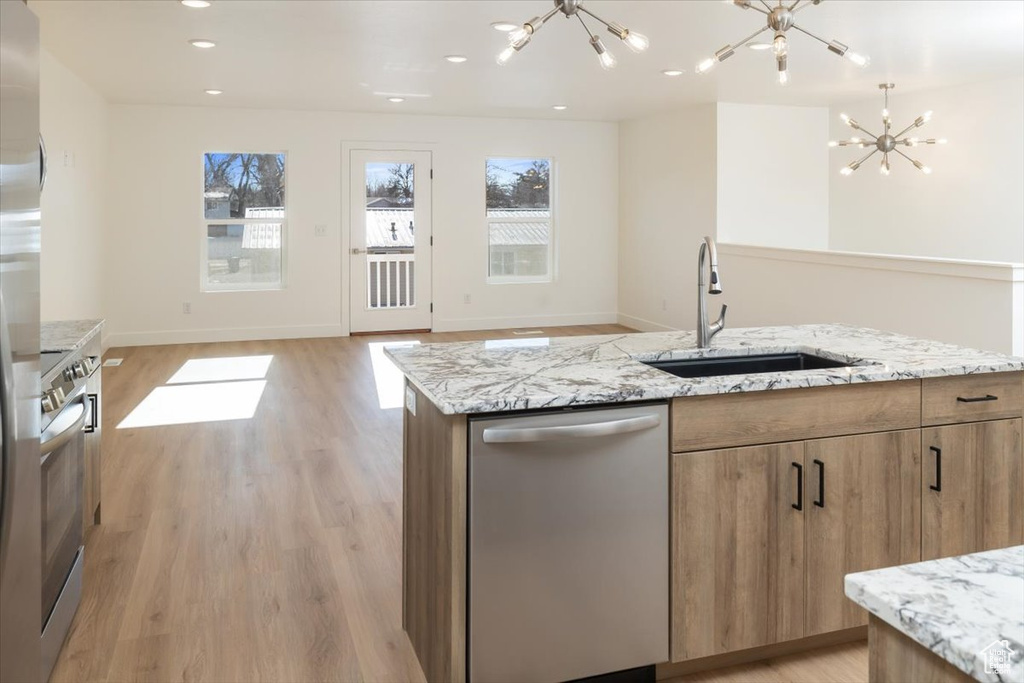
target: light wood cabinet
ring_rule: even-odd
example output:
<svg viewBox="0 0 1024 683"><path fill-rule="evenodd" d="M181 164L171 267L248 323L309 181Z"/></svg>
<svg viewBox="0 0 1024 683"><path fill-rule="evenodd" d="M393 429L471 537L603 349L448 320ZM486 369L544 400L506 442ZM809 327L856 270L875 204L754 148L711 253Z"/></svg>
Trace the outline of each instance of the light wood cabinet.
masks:
<svg viewBox="0 0 1024 683"><path fill-rule="evenodd" d="M804 458L804 444L800 442L673 455L672 566L672 659L677 662L802 637L804 613L804 520L798 482Z"/></svg>
<svg viewBox="0 0 1024 683"><path fill-rule="evenodd" d="M919 431L915 429L809 441L805 445L806 494L808 498L805 547L807 584L805 636L867 624L867 613L844 596L844 576L849 573L919 561L920 557L920 448Z"/></svg>
<svg viewBox="0 0 1024 683"><path fill-rule="evenodd" d="M1024 540L1024 452L1022 448L1022 419L1016 418L927 428L922 430L922 559L932 559L1021 544Z"/></svg>

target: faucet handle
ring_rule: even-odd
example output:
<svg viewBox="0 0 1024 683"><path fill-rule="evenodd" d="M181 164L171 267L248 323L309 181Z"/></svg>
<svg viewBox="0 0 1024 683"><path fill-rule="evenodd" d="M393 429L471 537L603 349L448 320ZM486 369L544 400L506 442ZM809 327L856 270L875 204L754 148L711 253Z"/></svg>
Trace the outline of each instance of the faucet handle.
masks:
<svg viewBox="0 0 1024 683"><path fill-rule="evenodd" d="M723 304L721 310L720 314L719 319L716 324L718 324L724 328L725 321L727 309L728 308L727 304Z"/></svg>

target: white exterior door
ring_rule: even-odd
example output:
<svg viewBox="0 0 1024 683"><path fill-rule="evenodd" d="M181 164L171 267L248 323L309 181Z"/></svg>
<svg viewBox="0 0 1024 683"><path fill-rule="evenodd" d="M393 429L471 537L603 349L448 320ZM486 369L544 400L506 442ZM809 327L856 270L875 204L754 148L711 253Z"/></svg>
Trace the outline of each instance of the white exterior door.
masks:
<svg viewBox="0 0 1024 683"><path fill-rule="evenodd" d="M352 332L380 332L406 330L428 330L432 329L431 271L431 153L427 151L386 151L352 150L351 155L350 220L350 303Z"/></svg>

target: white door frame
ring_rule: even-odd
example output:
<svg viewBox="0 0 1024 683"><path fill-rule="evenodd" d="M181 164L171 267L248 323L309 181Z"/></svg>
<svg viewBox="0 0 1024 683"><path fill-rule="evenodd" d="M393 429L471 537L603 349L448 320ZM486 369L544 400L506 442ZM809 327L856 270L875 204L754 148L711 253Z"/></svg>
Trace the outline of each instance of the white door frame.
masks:
<svg viewBox="0 0 1024 683"><path fill-rule="evenodd" d="M341 326L345 336L350 335L352 330L351 303L351 261L350 257L352 238L351 208L353 199L351 195L351 183L352 179L351 158L353 151L401 152L431 152L432 161L438 144L430 142L392 142L370 141L347 141L342 143L341 156L341 213L340 217L341 235ZM433 272L431 268L430 291L434 289ZM433 199L432 182L431 184L431 200ZM431 327L433 327L433 317L431 317Z"/></svg>

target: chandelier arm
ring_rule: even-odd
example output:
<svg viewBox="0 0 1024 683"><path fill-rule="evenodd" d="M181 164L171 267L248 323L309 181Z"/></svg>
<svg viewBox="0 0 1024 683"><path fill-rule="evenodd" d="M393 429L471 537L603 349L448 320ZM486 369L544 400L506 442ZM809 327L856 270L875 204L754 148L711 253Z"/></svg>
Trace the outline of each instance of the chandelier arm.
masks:
<svg viewBox="0 0 1024 683"><path fill-rule="evenodd" d="M588 34L591 39L593 39L594 35L589 28L585 23L581 16L577 13L576 15L582 25Z"/></svg>
<svg viewBox="0 0 1024 683"><path fill-rule="evenodd" d="M879 151L876 147L871 151L863 157L856 162L855 162L858 167Z"/></svg>
<svg viewBox="0 0 1024 683"><path fill-rule="evenodd" d="M579 5L577 8L579 11L583 12L608 28L612 28L611 24L595 14L586 9L583 5Z"/></svg>
<svg viewBox="0 0 1024 683"><path fill-rule="evenodd" d="M769 30L771 27L765 26L754 33L745 38L738 43L732 46L734 50L739 48L743 46L758 36L762 33Z"/></svg>
<svg viewBox="0 0 1024 683"><path fill-rule="evenodd" d="M771 12L763 8L752 3L752 0L747 0L742 4L733 0L735 5L743 9L751 9L768 16Z"/></svg>
<svg viewBox="0 0 1024 683"><path fill-rule="evenodd" d="M808 7L813 6L813 2L809 4L801 4L802 0L798 0L790 9L791 13L796 13L796 12L807 8Z"/></svg>
<svg viewBox="0 0 1024 683"><path fill-rule="evenodd" d="M769 11L772 11L773 8L771 6L766 0L760 0L761 4Z"/></svg>
<svg viewBox="0 0 1024 683"><path fill-rule="evenodd" d="M897 147L892 150L894 151L916 166L917 166L921 163L916 161L900 150Z"/></svg>
<svg viewBox="0 0 1024 683"><path fill-rule="evenodd" d="M831 46L831 43L805 29L798 25L794 23L791 28L795 29L824 44L827 46Z"/></svg>
<svg viewBox="0 0 1024 683"><path fill-rule="evenodd" d="M901 137L916 127L917 127L915 123L910 123L912 124L904 129L899 133L893 136L895 138L899 138Z"/></svg>

